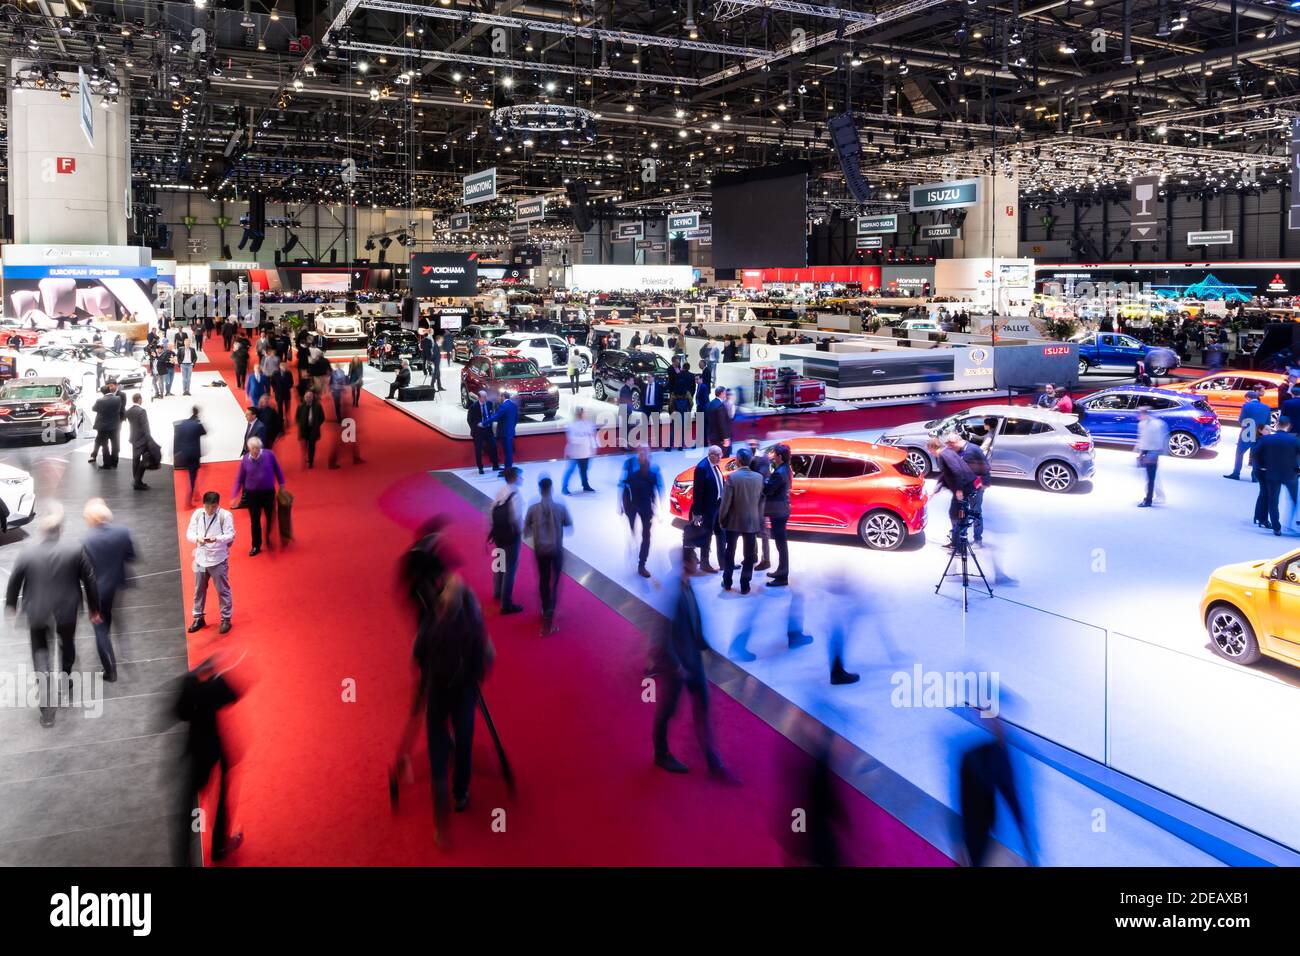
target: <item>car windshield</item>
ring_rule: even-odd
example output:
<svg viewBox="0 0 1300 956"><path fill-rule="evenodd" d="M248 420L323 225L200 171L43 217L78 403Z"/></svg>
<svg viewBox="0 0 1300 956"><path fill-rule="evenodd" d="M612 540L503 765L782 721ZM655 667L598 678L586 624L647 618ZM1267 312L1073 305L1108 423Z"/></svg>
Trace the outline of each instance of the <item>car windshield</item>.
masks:
<svg viewBox="0 0 1300 956"><path fill-rule="evenodd" d="M666 361L658 355L642 355L630 357L626 365L633 373L660 372L665 372L668 368Z"/></svg>
<svg viewBox="0 0 1300 956"><path fill-rule="evenodd" d="M539 373L533 361L505 361L494 363L493 368L493 378L498 380L503 379L513 379L538 377Z"/></svg>
<svg viewBox="0 0 1300 956"><path fill-rule="evenodd" d="M61 386L56 384L34 385L15 385L11 384L0 390L0 400L13 400L28 401L60 398L62 394Z"/></svg>

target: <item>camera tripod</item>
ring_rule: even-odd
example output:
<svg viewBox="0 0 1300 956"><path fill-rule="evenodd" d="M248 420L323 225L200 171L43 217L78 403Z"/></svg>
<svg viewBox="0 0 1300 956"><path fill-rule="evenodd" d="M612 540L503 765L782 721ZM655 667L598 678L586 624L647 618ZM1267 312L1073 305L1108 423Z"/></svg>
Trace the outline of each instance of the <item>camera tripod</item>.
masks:
<svg viewBox="0 0 1300 956"><path fill-rule="evenodd" d="M953 541L949 560L935 588L937 594L948 577L960 577L962 588L962 598L963 612L968 611L969 599L968 590L971 584L970 563L973 563L975 573L991 598L993 591L984 573L976 555L971 551L968 534L973 515L964 512ZM953 563L960 558L960 571L952 571Z"/></svg>

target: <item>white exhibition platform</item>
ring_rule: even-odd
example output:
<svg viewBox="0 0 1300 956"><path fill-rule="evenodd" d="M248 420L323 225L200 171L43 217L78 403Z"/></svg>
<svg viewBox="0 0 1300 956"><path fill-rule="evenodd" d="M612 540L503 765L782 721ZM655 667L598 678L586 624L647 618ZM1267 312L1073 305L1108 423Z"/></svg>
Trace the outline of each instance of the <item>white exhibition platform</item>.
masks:
<svg viewBox="0 0 1300 956"><path fill-rule="evenodd" d="M1300 765L1288 730L1300 724L1300 670L1271 661L1247 669L1213 657L1199 616L1199 597L1211 569L1225 563L1276 556L1300 546L1296 531L1280 539L1252 525L1256 485L1222 478L1231 461L1236 429L1228 428L1222 446L1191 460L1162 459L1160 475L1168 499L1162 506L1139 510L1143 475L1129 449L1099 448L1097 476L1066 497L1049 494L1028 483L1000 482L985 497L986 549L976 552L991 580L997 562L1018 584L995 588L994 599L972 589L970 613L962 616L960 584L950 581L934 594L946 561L947 494L931 501L929 541L913 541L894 553L870 552L852 537L798 535L791 539L791 589L766 590L760 573L750 596L721 592L717 576L697 579L711 645L724 655L743 619L756 616L748 646L758 660L737 665L948 807L957 807L954 755L982 737L955 699L930 707L894 707L895 682L915 672L985 672L998 675L1002 713L1015 725L1292 849L1300 849L1300 819L1287 810L1300 787ZM1017 769L1027 786L1040 863L1061 865L1206 865L1216 861L1202 850L1047 764L1022 756ZM664 502L654 534L650 581L636 576L633 544L612 494L622 458L608 455L591 463L595 494L566 497L577 527L566 548L652 607L665 601L670 548L682 542ZM827 638L836 622L851 619L845 666L863 675L860 684L835 687L828 685ZM785 640L790 591L799 591L806 609L804 629L816 642L791 653ZM546 472L559 484L565 462L524 464L526 497L536 498L536 479ZM699 453L657 452L666 487ZM454 474L488 496L498 480L464 468ZM1014 829L1001 819L998 836L1013 850L1022 850ZM536 595L516 594L528 608L536 608ZM842 437L875 438L878 432L847 433ZM562 594L558 622L565 626Z"/></svg>

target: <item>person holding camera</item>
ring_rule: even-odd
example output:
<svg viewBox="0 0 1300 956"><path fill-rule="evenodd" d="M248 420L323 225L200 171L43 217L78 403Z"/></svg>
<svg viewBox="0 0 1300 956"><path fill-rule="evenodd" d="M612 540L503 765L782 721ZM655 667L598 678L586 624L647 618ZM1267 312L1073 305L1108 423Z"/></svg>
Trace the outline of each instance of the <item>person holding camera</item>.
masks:
<svg viewBox="0 0 1300 956"><path fill-rule="evenodd" d="M949 508L950 528L950 545L955 547L963 535L971 511L970 502L975 490L977 476L955 447L935 437L928 442L929 449L938 464L938 486L949 489L952 496Z"/></svg>
<svg viewBox="0 0 1300 956"><path fill-rule="evenodd" d="M971 519L974 543L978 545L982 543L983 533L983 499L990 471L990 463L980 445L969 441L957 433L952 433L945 438L947 446L956 450L975 476L975 481L966 504L967 516Z"/></svg>

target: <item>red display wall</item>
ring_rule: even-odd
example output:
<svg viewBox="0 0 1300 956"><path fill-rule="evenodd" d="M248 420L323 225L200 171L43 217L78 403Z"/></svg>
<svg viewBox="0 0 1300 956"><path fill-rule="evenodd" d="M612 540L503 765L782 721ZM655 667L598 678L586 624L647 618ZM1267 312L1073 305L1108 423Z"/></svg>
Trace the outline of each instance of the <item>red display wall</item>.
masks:
<svg viewBox="0 0 1300 956"><path fill-rule="evenodd" d="M881 268L877 266L839 265L799 268L741 269L742 286L746 288L759 289L765 284L782 283L792 284L807 283L847 283L858 284L864 288L879 288L881 284Z"/></svg>

